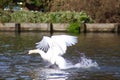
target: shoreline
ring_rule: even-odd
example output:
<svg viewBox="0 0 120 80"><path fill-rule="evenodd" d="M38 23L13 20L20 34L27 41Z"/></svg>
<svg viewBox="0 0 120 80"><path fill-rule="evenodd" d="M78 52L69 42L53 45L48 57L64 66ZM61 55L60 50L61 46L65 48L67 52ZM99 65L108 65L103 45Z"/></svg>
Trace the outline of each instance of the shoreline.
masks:
<svg viewBox="0 0 120 80"><path fill-rule="evenodd" d="M69 25L69 23L0 23L0 31L7 31L12 32L16 31L14 32L20 32L18 31L23 32L28 32L37 31L52 32L50 31L55 32L67 32L67 29ZM81 32L120 32L120 24L118 23L87 23L82 25L81 24L80 31Z"/></svg>

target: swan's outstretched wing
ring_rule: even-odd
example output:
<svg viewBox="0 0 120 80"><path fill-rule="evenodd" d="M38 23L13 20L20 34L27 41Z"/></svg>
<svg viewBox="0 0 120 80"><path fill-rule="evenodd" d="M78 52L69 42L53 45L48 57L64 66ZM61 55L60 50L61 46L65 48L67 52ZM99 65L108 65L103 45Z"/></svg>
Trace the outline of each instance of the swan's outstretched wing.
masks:
<svg viewBox="0 0 120 80"><path fill-rule="evenodd" d="M52 36L50 39L50 37L44 36L42 40L39 42L35 44L37 44L36 48L42 50L46 52L48 51L48 53L58 55L62 55L66 52L67 48L67 46L71 46L75 44L76 42L77 44L77 37L73 36L65 35L54 35L56 36Z"/></svg>
<svg viewBox="0 0 120 80"><path fill-rule="evenodd" d="M36 48L44 51L47 52L49 48L53 46L53 42L50 37L44 36L43 36L42 40L40 42L36 43L36 45L37 43Z"/></svg>
<svg viewBox="0 0 120 80"><path fill-rule="evenodd" d="M66 52L67 48L67 46L71 46L76 44L74 43L77 43L77 37L73 36L65 35L54 35L56 36L52 36L51 39L54 40L54 41L62 52L60 54L62 55Z"/></svg>
<svg viewBox="0 0 120 80"><path fill-rule="evenodd" d="M76 44L77 42L77 37L73 36L65 35L56 35L51 37L55 42L59 43L63 42L67 45L65 46L71 46ZM61 47L62 47L62 46L61 45Z"/></svg>

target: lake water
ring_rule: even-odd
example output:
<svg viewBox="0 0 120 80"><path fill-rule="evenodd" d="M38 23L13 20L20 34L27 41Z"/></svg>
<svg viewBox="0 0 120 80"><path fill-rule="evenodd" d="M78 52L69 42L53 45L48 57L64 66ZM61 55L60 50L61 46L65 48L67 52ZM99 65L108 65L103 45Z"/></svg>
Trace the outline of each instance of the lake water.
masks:
<svg viewBox="0 0 120 80"><path fill-rule="evenodd" d="M34 54L30 55L27 54L30 49L34 49L35 47L35 43L40 41L44 35L50 36L50 34L45 32L34 33L32 32L25 33L25 32L20 34L16 34L12 32L0 32L0 80L120 80L120 36L119 34L111 33L93 33L81 34L77 35L78 39L78 43L75 46L69 47L64 57L65 58L71 62L73 63L77 63L79 60L80 55L78 52L84 53L87 58L92 59L92 60L97 62L99 66L99 68L92 67L90 68L75 68L62 70L58 69L47 68L45 63L38 54ZM53 33L56 34L69 34L67 33Z"/></svg>

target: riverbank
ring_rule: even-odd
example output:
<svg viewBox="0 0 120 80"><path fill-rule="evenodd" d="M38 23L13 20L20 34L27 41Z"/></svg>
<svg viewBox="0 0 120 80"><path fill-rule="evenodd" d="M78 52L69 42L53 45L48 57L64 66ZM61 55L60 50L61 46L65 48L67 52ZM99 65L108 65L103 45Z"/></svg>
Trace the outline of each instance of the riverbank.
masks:
<svg viewBox="0 0 120 80"><path fill-rule="evenodd" d="M19 31L52 31L50 30L55 31L67 31L67 26L70 24L66 23L53 23L55 24L47 23L0 23L0 31L15 31L19 29L21 30Z"/></svg>
<svg viewBox="0 0 120 80"><path fill-rule="evenodd" d="M120 32L120 24L118 23L94 23L90 24L92 23L87 23L87 25L86 23L84 27L86 27L85 30L87 32Z"/></svg>
<svg viewBox="0 0 120 80"><path fill-rule="evenodd" d="M0 23L0 31L22 31L20 32L29 31L54 31L52 32L57 31L67 31L67 29L69 25L69 23ZM118 23L85 23L87 24L83 24L80 28L80 32L120 32L120 24Z"/></svg>

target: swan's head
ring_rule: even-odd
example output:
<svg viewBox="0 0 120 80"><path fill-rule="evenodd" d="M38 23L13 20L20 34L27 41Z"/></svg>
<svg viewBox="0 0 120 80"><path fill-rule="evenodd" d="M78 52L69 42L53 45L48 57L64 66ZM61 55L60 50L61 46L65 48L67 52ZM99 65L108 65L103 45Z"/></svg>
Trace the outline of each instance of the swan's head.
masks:
<svg viewBox="0 0 120 80"><path fill-rule="evenodd" d="M33 52L33 50L29 50L28 54L32 54Z"/></svg>
<svg viewBox="0 0 120 80"><path fill-rule="evenodd" d="M29 50L28 54L39 53L40 53L39 50L35 49L33 50Z"/></svg>

